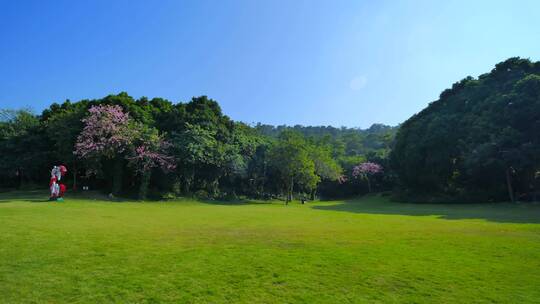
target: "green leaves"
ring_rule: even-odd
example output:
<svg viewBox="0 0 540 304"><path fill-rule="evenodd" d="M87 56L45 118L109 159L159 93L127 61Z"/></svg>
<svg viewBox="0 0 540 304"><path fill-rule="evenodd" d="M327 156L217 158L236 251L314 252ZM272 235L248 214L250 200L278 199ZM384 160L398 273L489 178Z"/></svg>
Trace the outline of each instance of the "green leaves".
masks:
<svg viewBox="0 0 540 304"><path fill-rule="evenodd" d="M126 193L133 193L136 184L159 188L158 192L172 191L183 195L202 191L212 197L242 194L267 197L272 194L297 192L314 194L322 182L326 183L326 189L333 188L337 194L344 189L337 187L345 182L344 173L367 154L385 157L396 129L382 125L374 125L367 130L327 127L274 127L260 125L256 127L233 121L223 113L217 102L205 96L195 97L186 103L173 103L165 99L143 97L136 99L123 92L99 99L74 102L54 103L39 116L23 111L0 111L0 152L2 156L0 167L12 173L21 164L33 173L35 181L41 181L40 172L47 172L52 163L66 163L76 170L70 172L94 172L83 182L91 182L109 189L111 175L115 190L122 186ZM105 115L88 115L103 108L112 109ZM167 173L153 169L157 167L168 167ZM360 192L353 183L349 184L355 194ZM175 166L169 164L173 161L168 157L174 157Z"/></svg>
<svg viewBox="0 0 540 304"><path fill-rule="evenodd" d="M284 131L280 136L278 141L272 146L269 152L269 164L278 175L283 185L288 188L291 196L294 183L308 191L314 190L321 178L316 173L316 168L314 160L309 156L313 149L298 132L290 131Z"/></svg>
<svg viewBox="0 0 540 304"><path fill-rule="evenodd" d="M540 63L533 63L525 59L511 58L497 65L494 70L475 79L468 77L454 84L451 89L445 90L437 101L431 103L428 107L404 122L397 135L394 149L391 156L392 166L399 176L401 183L407 188L418 192L461 195L464 200L474 194L476 199L507 200L505 172L511 167L515 169L514 189L523 193L533 191L530 185L534 184L534 173L540 166L540 67Z"/></svg>
<svg viewBox="0 0 540 304"><path fill-rule="evenodd" d="M175 146L176 156L183 161L194 166L203 165L218 165L222 156L223 148L219 147L219 143L216 139L216 131L208 130L198 125L186 123L183 132L173 135L172 139Z"/></svg>

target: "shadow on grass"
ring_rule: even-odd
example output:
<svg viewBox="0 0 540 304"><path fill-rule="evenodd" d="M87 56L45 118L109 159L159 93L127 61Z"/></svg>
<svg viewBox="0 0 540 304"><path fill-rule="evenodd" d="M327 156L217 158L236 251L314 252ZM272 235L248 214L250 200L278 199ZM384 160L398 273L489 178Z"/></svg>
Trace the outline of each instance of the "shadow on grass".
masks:
<svg viewBox="0 0 540 304"><path fill-rule="evenodd" d="M370 196L352 200L347 200L337 204L313 206L312 209L368 214L393 215L422 216L436 216L439 218L449 220L472 219L480 219L493 222L508 223L540 223L540 204L530 203L522 203L518 204L504 203L466 204L434 204L393 202L386 198L375 196Z"/></svg>
<svg viewBox="0 0 540 304"><path fill-rule="evenodd" d="M0 203L8 203L18 201L38 203L45 202L49 202L48 197L48 192L41 190L18 190L14 191L4 192L0 193Z"/></svg>
<svg viewBox="0 0 540 304"><path fill-rule="evenodd" d="M40 189L42 190L16 190L0 192L0 203L26 202L35 203L43 203L50 202L48 191ZM206 204L212 205L237 206L271 204L273 201L248 200L244 199L228 200L205 200L185 197L173 200L155 200L149 199L142 202L147 203L181 203L185 201L195 201ZM100 201L114 203L142 203L134 199L120 197L112 199L106 195L98 191L88 191L86 192L69 192L66 196L66 200L84 200L88 202L95 201Z"/></svg>
<svg viewBox="0 0 540 304"><path fill-rule="evenodd" d="M47 199L27 199L29 200L24 200L25 202L36 203L42 203L51 202L51 200Z"/></svg>
<svg viewBox="0 0 540 304"><path fill-rule="evenodd" d="M52 201L48 199L48 198L46 199L22 199L4 200L0 200L0 203L5 203L22 202L39 203L47 203Z"/></svg>
<svg viewBox="0 0 540 304"><path fill-rule="evenodd" d="M0 192L0 203L23 202L38 203L42 203L51 202L49 199L49 191L41 189L39 190L17 190L2 192ZM96 192L80 193L82 192L69 192L66 196L66 198L71 199L99 200L106 200L111 201L107 196Z"/></svg>
<svg viewBox="0 0 540 304"><path fill-rule="evenodd" d="M272 202L270 201L247 200L242 199L234 200L200 200L200 199L196 201L206 204L214 205L229 206L235 206L256 205L261 205L272 204Z"/></svg>

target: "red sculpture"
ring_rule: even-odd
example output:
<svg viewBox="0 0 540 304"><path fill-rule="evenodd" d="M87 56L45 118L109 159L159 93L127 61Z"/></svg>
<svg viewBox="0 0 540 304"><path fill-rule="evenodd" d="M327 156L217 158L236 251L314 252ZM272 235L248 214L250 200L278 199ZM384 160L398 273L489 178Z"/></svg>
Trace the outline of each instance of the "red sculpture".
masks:
<svg viewBox="0 0 540 304"><path fill-rule="evenodd" d="M66 190L66 186L65 185L60 183L61 178L66 174L67 170L66 166L61 165L59 166L54 166L51 172L50 185L49 183L50 189L50 200L59 201L63 201L63 197Z"/></svg>

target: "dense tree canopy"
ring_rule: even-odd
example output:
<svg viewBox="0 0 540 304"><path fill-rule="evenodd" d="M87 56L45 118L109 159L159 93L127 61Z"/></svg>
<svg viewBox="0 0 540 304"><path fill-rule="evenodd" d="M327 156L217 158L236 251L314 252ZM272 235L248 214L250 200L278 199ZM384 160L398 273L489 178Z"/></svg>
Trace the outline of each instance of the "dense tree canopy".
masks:
<svg viewBox="0 0 540 304"><path fill-rule="evenodd" d="M440 98L402 124L397 136L391 158L393 168L397 173L403 189L416 193L433 194L446 194L448 198L459 200L501 200L519 198L524 199L538 191L540 163L540 62L534 63L526 59L512 58L496 65L491 72L475 78L467 77L441 93Z"/></svg>
<svg viewBox="0 0 540 304"><path fill-rule="evenodd" d="M258 125L254 127L232 120L223 114L217 102L204 96L194 98L186 103L174 103L161 98L133 98L124 92L99 99L53 104L40 115L35 115L29 111L1 110L0 115L0 152L2 156L0 163L0 186L16 186L46 183L51 166L62 163L69 167L68 186L74 188L80 184L119 195L165 197L191 195L202 197L235 197L242 195L253 197L280 197L289 201L293 196L313 199L317 196L345 196L367 192L366 184L351 177L353 167L368 159L384 162L396 129L377 124L366 130L344 128ZM389 185L379 181L378 189L389 189Z"/></svg>

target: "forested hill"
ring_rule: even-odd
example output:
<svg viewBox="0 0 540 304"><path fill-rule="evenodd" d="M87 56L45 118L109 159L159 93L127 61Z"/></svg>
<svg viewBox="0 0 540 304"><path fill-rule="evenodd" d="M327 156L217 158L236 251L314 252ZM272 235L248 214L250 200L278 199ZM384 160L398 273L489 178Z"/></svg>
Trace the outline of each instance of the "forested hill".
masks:
<svg viewBox="0 0 540 304"><path fill-rule="evenodd" d="M306 126L300 125L290 126L282 125L276 126L258 123L255 127L262 135L277 138L282 131L291 130L296 131L309 138L321 139L326 138L342 145L347 155L353 155L373 153L384 153L389 151L393 139L399 127L390 126L382 124L374 124L366 129L341 127L339 128L331 126Z"/></svg>
<svg viewBox="0 0 540 304"><path fill-rule="evenodd" d="M458 82L440 94L440 98L402 124L396 138L392 156L392 167L397 172L401 185L410 193L419 193L444 194L454 199L477 201L482 200L533 199L539 197L540 183L540 62L532 62L527 59L511 58L496 65L492 71L476 78L468 77Z"/></svg>

